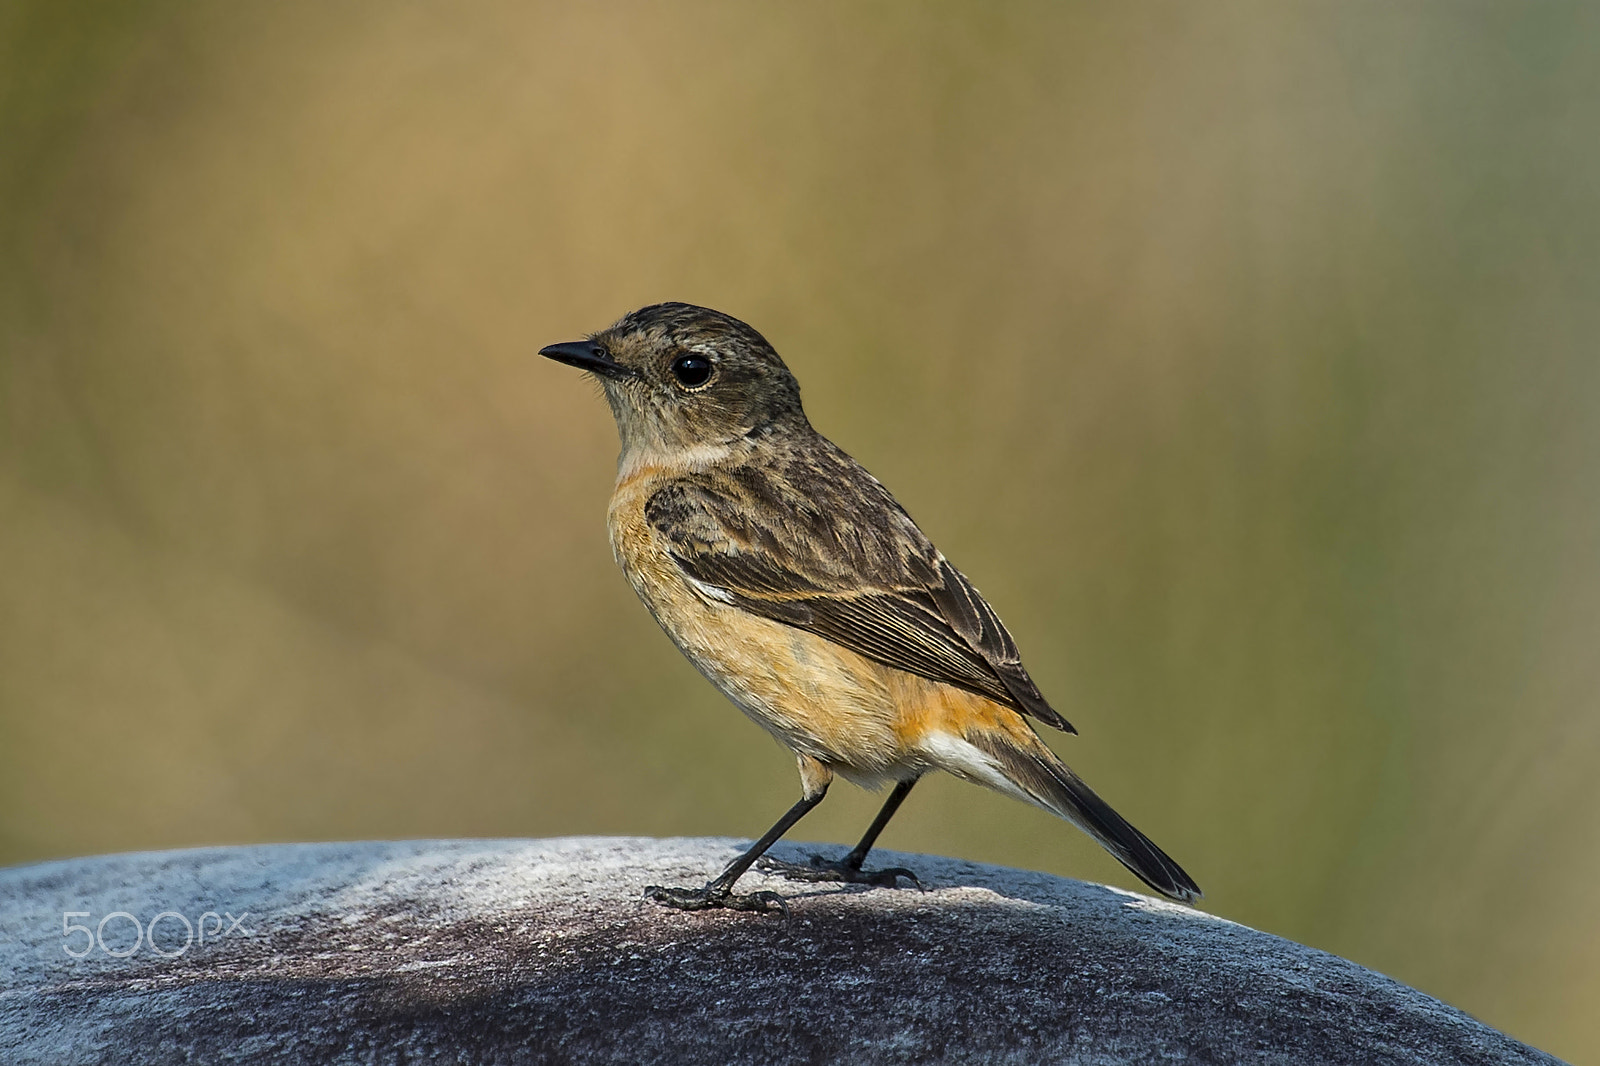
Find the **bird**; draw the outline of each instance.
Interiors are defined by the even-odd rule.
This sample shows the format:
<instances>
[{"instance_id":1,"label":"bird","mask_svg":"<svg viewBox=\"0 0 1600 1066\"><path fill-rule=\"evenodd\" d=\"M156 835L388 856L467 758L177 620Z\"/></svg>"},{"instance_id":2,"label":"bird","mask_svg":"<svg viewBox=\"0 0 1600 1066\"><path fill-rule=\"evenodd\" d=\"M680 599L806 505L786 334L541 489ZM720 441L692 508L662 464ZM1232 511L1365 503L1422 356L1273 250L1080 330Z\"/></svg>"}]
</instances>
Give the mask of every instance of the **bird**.
<instances>
[{"instance_id":1,"label":"bird","mask_svg":"<svg viewBox=\"0 0 1600 1066\"><path fill-rule=\"evenodd\" d=\"M776 892L736 893L733 886L780 837L822 801L836 776L868 789L891 788L886 801L858 844L839 860L813 859L809 866L765 860L762 866L794 879L894 887L917 876L902 866L868 871L864 860L919 778L938 769L1041 808L1080 827L1156 893L1189 904L1202 895L1198 885L1177 863L1109 806L1040 738L1035 725L1076 733L1033 683L1009 630L964 574L951 564L882 484L810 424L801 405L799 383L771 344L755 328L728 314L688 303L666 302L639 308L583 340L546 345L539 354L586 371L603 387L622 445L607 521L613 555L635 592L681 652L729 701L796 755L802 796L766 833L702 887L647 886L647 898L676 909L786 910Z\"/></svg>"}]
</instances>

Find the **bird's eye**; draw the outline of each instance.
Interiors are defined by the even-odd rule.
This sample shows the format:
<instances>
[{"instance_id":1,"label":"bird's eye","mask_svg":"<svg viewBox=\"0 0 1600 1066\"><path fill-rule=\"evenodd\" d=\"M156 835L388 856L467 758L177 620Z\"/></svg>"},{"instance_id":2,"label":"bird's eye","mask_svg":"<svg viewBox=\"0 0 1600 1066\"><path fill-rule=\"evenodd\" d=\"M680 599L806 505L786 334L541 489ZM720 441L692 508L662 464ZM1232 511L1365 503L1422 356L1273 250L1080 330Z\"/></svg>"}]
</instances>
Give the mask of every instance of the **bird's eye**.
<instances>
[{"instance_id":1,"label":"bird's eye","mask_svg":"<svg viewBox=\"0 0 1600 1066\"><path fill-rule=\"evenodd\" d=\"M694 389L707 383L712 375L713 365L709 359L698 355L684 355L677 358L671 365L671 370L674 376L684 387Z\"/></svg>"}]
</instances>

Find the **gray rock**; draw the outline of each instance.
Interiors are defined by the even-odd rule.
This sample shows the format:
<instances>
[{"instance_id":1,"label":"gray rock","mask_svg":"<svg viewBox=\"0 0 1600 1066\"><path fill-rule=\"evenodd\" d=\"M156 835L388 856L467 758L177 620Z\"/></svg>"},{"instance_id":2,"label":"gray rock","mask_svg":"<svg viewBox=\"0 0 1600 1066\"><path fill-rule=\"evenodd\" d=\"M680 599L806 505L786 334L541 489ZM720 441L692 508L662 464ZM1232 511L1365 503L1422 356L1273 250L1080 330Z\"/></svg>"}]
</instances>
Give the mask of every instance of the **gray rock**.
<instances>
[{"instance_id":1,"label":"gray rock","mask_svg":"<svg viewBox=\"0 0 1600 1066\"><path fill-rule=\"evenodd\" d=\"M90 858L0 870L0 1061L10 1064L273 1062L607 1062L1360 1063L1551 1063L1556 1061L1419 992L1342 959L1186 908L1103 886L927 856L874 853L879 863L913 866L929 890L838 888L751 875L740 889L775 889L789 899L790 916L668 910L640 898L646 883L699 885L738 850L734 840L572 838L536 841L455 841L239 847Z\"/></svg>"}]
</instances>

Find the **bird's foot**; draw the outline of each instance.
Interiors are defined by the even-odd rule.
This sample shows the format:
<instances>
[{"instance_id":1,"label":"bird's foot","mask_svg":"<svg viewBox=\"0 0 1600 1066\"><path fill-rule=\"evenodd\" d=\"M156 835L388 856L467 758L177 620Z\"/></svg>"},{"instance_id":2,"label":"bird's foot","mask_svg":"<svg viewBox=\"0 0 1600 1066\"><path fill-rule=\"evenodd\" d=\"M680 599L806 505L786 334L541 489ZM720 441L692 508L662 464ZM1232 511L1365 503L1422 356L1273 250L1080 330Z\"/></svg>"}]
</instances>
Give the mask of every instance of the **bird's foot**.
<instances>
[{"instance_id":1,"label":"bird's foot","mask_svg":"<svg viewBox=\"0 0 1600 1066\"><path fill-rule=\"evenodd\" d=\"M838 882L890 888L899 888L899 878L904 878L921 891L923 887L915 872L903 867L890 867L877 870L865 870L844 860L830 860L818 855L812 855L808 864L792 863L764 857L758 862L758 869L778 875L790 880L813 882Z\"/></svg>"},{"instance_id":2,"label":"bird's foot","mask_svg":"<svg viewBox=\"0 0 1600 1066\"><path fill-rule=\"evenodd\" d=\"M675 909L690 911L714 909L728 909L758 912L775 912L788 916L788 907L782 897L772 891L763 891L747 894L735 894L725 888L719 890L709 885L702 888L652 886L646 886L644 893L646 898Z\"/></svg>"}]
</instances>

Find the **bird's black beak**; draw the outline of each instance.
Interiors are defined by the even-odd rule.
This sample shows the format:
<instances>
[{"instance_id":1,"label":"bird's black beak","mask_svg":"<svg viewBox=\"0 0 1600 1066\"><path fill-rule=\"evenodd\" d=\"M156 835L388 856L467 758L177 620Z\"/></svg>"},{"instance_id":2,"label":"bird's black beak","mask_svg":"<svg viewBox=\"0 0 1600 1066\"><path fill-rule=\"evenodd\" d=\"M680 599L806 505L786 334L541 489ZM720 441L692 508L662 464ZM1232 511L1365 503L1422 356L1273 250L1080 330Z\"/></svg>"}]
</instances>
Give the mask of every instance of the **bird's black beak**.
<instances>
[{"instance_id":1,"label":"bird's black beak","mask_svg":"<svg viewBox=\"0 0 1600 1066\"><path fill-rule=\"evenodd\" d=\"M636 376L636 372L630 368L617 363L603 346L593 341L586 340L553 344L540 349L539 354L602 376L619 380Z\"/></svg>"}]
</instances>

